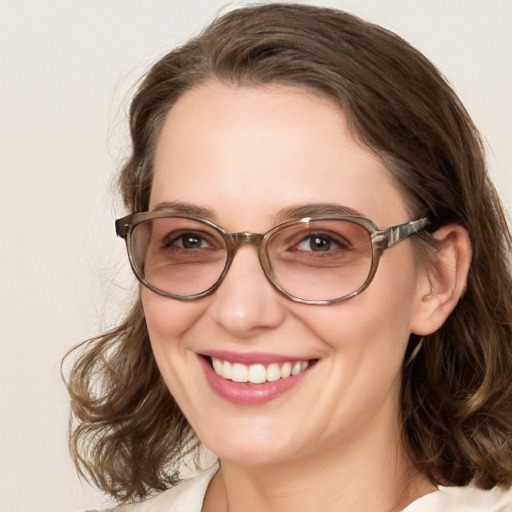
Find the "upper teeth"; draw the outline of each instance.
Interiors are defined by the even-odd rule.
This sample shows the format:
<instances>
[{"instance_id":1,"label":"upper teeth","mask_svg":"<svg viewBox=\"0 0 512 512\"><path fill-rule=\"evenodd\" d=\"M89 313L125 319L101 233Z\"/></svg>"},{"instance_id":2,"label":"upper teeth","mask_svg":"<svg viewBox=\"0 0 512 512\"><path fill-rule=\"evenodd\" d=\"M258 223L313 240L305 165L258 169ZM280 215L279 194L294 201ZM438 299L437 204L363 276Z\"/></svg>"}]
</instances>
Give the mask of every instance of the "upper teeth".
<instances>
[{"instance_id":1,"label":"upper teeth","mask_svg":"<svg viewBox=\"0 0 512 512\"><path fill-rule=\"evenodd\" d=\"M298 374L305 370L309 366L309 361L287 362L279 364L277 363L272 363L266 366L262 364L245 365L240 363L232 363L228 361L212 358L212 366L217 375L235 382L248 382L256 384L275 381Z\"/></svg>"}]
</instances>

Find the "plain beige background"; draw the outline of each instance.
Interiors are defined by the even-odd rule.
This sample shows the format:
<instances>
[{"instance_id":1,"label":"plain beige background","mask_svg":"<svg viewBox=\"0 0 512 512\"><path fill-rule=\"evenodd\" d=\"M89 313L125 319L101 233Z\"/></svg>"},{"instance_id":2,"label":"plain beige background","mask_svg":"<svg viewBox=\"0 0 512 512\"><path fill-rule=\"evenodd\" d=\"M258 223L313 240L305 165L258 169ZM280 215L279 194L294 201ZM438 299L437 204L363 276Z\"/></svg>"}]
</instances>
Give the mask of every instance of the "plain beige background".
<instances>
[{"instance_id":1,"label":"plain beige background","mask_svg":"<svg viewBox=\"0 0 512 512\"><path fill-rule=\"evenodd\" d=\"M110 187L126 147L126 109L133 84L151 62L167 50L199 30L226 3L218 0L0 0L0 250L0 330L1 334L0 387L0 512L71 512L108 504L85 484L80 484L68 457L66 445L67 397L59 373L59 359L69 347L111 325L121 314L134 287L125 259L123 243L115 238L113 220L124 213ZM489 166L508 209L512 208L512 100L512 2L508 0L333 0L313 3L343 8L394 30L424 52L444 72L462 98L489 145Z\"/></svg>"}]
</instances>

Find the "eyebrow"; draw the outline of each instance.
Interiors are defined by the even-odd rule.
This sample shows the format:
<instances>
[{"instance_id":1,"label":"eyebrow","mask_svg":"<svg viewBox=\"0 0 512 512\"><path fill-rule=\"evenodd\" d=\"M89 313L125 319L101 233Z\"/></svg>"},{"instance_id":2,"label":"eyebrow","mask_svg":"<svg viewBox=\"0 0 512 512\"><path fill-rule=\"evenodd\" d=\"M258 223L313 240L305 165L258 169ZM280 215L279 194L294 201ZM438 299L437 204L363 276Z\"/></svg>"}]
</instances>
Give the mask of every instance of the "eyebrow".
<instances>
[{"instance_id":1,"label":"eyebrow","mask_svg":"<svg viewBox=\"0 0 512 512\"><path fill-rule=\"evenodd\" d=\"M278 212L274 219L275 225L291 220L295 220L306 217L325 216L339 216L364 217L364 213L349 207L335 203L311 203L287 207ZM152 211L166 211L196 216L211 220L215 220L215 215L213 211L207 207L196 205L191 203L175 201L165 201L157 204Z\"/></svg>"},{"instance_id":2,"label":"eyebrow","mask_svg":"<svg viewBox=\"0 0 512 512\"><path fill-rule=\"evenodd\" d=\"M288 207L282 210L276 215L275 220L277 224L291 220L294 220L306 217L325 216L339 216L364 217L363 213L359 211L349 207L335 203L312 203L310 204L300 205Z\"/></svg>"},{"instance_id":3,"label":"eyebrow","mask_svg":"<svg viewBox=\"0 0 512 512\"><path fill-rule=\"evenodd\" d=\"M208 208L202 206L196 205L190 203L174 201L170 201L158 203L151 211L166 211L196 216L208 219L213 219L215 216L212 210Z\"/></svg>"}]
</instances>

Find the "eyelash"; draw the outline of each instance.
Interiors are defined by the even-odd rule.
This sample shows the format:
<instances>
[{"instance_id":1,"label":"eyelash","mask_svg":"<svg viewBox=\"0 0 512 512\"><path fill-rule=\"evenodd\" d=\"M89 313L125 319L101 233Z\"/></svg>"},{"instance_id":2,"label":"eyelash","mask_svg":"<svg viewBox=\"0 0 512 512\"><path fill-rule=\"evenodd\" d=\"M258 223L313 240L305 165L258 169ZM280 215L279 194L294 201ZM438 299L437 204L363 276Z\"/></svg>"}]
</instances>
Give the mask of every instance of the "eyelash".
<instances>
[{"instance_id":1,"label":"eyelash","mask_svg":"<svg viewBox=\"0 0 512 512\"><path fill-rule=\"evenodd\" d=\"M204 243L208 244L209 247L213 245L208 241L208 237L204 236L204 235L197 232L191 231L184 231L182 232L174 233L170 233L163 238L162 243L162 247L165 249L174 248L182 250L190 250L205 249L206 247L201 246ZM200 243L200 247L185 247L183 243L185 238L191 239L197 239ZM176 242L180 242L182 244L177 246Z\"/></svg>"},{"instance_id":2,"label":"eyelash","mask_svg":"<svg viewBox=\"0 0 512 512\"><path fill-rule=\"evenodd\" d=\"M340 237L335 237L329 234L320 232L321 233L312 232L302 237L298 242L293 244L291 247L295 248L296 251L300 251L316 253L328 252L332 253L333 252L343 251L351 249L351 244L345 239L340 239ZM334 244L336 245L335 249L330 247L325 251L321 249L317 251L313 250L299 249L299 246L304 243L311 243L314 239L319 239L324 241L330 244Z\"/></svg>"}]
</instances>

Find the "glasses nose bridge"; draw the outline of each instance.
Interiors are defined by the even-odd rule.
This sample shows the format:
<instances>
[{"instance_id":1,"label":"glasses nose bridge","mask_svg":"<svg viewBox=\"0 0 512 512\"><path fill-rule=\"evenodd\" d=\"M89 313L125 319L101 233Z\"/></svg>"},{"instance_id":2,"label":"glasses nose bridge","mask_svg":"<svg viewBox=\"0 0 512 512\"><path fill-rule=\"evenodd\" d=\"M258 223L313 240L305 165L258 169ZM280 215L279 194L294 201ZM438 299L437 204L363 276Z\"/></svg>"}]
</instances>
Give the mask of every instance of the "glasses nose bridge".
<instances>
[{"instance_id":1,"label":"glasses nose bridge","mask_svg":"<svg viewBox=\"0 0 512 512\"><path fill-rule=\"evenodd\" d=\"M225 269L219 281L223 281L228 271L239 248L244 245L254 245L257 249L258 255L258 259L263 270L267 274L264 262L265 257L262 254L262 242L264 238L264 235L256 233L245 232L229 233L228 248L228 256Z\"/></svg>"},{"instance_id":2,"label":"glasses nose bridge","mask_svg":"<svg viewBox=\"0 0 512 512\"><path fill-rule=\"evenodd\" d=\"M235 252L243 245L252 245L259 248L263 239L264 235L256 233L244 232L239 232L231 234L233 242L233 251Z\"/></svg>"}]
</instances>

